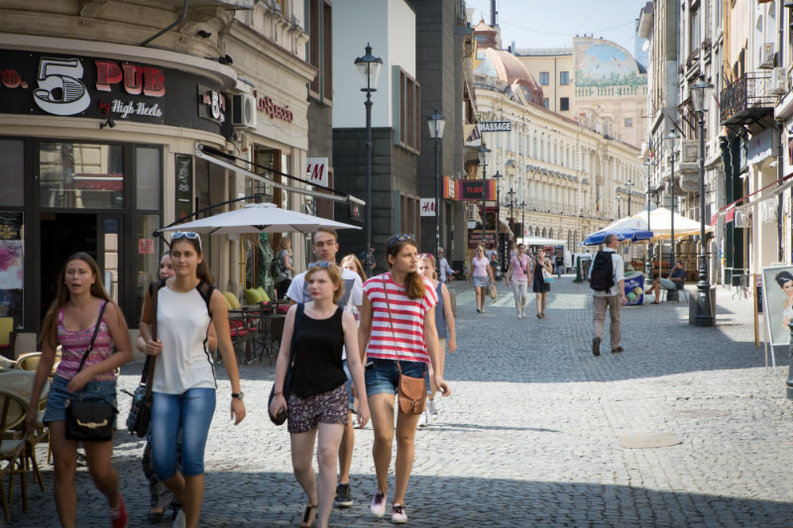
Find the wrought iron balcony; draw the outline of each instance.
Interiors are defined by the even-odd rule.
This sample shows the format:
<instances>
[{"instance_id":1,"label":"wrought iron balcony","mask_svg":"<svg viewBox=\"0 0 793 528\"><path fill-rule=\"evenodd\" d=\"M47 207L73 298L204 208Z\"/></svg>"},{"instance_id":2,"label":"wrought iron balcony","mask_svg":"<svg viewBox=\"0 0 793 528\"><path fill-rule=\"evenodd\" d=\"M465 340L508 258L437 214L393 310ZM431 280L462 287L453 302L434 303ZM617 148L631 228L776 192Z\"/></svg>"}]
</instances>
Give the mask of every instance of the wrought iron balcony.
<instances>
[{"instance_id":1,"label":"wrought iron balcony","mask_svg":"<svg viewBox=\"0 0 793 528\"><path fill-rule=\"evenodd\" d=\"M776 103L777 97L773 90L771 72L749 72L733 83L728 85L721 93L719 102L720 108L720 120L722 125L749 125L760 121L773 114L774 107Z\"/></svg>"}]
</instances>

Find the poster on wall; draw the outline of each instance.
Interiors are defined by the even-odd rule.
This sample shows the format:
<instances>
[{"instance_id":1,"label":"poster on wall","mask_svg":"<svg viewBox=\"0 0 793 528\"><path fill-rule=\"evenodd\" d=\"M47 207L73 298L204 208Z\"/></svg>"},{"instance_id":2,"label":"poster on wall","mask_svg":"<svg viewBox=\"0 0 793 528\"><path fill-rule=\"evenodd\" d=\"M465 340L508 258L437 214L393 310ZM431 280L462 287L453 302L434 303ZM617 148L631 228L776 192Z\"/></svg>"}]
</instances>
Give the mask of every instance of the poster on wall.
<instances>
[{"instance_id":1,"label":"poster on wall","mask_svg":"<svg viewBox=\"0 0 793 528\"><path fill-rule=\"evenodd\" d=\"M19 327L23 322L22 318L24 283L24 269L23 212L0 212L0 317L11 316L15 318L15 326Z\"/></svg>"},{"instance_id":2,"label":"poster on wall","mask_svg":"<svg viewBox=\"0 0 793 528\"><path fill-rule=\"evenodd\" d=\"M771 346L783 345L787 346L790 341L790 330L787 325L793 317L793 266L787 265L765 267L762 269L763 293L763 307L770 339Z\"/></svg>"},{"instance_id":3,"label":"poster on wall","mask_svg":"<svg viewBox=\"0 0 793 528\"><path fill-rule=\"evenodd\" d=\"M176 218L181 219L187 217L193 213L193 205L192 201L193 195L193 159L191 155L179 154L175 154L175 167L176 189L175 197L176 201L175 205L176 209Z\"/></svg>"}]
</instances>

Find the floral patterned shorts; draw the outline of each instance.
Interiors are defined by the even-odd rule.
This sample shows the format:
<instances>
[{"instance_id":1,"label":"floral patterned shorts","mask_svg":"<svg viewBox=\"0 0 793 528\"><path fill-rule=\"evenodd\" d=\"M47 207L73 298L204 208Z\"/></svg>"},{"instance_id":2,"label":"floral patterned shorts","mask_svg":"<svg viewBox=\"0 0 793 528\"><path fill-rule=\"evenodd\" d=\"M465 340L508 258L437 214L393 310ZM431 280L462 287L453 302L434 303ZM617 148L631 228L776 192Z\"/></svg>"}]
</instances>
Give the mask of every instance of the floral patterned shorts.
<instances>
[{"instance_id":1,"label":"floral patterned shorts","mask_svg":"<svg viewBox=\"0 0 793 528\"><path fill-rule=\"evenodd\" d=\"M288 410L288 430L290 434L297 434L309 431L317 427L319 423L347 425L348 415L348 391L345 383L335 389L311 396L305 399L299 397L293 394L289 395L287 404Z\"/></svg>"}]
</instances>

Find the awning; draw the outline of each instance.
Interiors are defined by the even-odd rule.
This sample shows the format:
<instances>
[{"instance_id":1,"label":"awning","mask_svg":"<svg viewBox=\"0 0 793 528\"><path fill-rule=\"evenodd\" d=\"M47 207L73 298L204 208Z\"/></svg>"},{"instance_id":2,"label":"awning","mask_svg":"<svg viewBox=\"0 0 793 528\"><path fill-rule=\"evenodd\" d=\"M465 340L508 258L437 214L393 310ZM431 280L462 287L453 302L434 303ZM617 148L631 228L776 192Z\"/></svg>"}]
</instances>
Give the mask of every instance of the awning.
<instances>
[{"instance_id":1,"label":"awning","mask_svg":"<svg viewBox=\"0 0 793 528\"><path fill-rule=\"evenodd\" d=\"M299 194L309 195L318 198L322 198L341 203L353 203L361 206L365 206L365 202L349 194L343 195L335 192L331 189L324 191L301 188L274 181L235 165L227 161L206 153L204 144L196 143L195 148L195 154L197 158L202 159L214 164L265 184Z\"/></svg>"},{"instance_id":2,"label":"awning","mask_svg":"<svg viewBox=\"0 0 793 528\"><path fill-rule=\"evenodd\" d=\"M732 220L735 212L744 212L751 207L776 196L782 192L793 186L793 174L784 177L780 186L777 180L769 184L762 188L748 194L726 206L720 208L718 212L712 215L710 225L715 226L718 216L727 216L728 222ZM754 196L770 188L775 185L777 186L754 200L750 199ZM744 200L751 200L739 206L735 204Z\"/></svg>"}]
</instances>

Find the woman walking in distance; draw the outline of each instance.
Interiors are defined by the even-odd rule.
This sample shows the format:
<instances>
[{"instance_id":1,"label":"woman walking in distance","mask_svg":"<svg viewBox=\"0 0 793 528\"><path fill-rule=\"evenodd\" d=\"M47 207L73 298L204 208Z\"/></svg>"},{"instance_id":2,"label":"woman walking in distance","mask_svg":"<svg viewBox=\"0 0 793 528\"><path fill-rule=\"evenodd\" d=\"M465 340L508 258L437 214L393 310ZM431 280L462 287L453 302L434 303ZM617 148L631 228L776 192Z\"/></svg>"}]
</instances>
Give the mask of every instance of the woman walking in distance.
<instances>
[{"instance_id":1,"label":"woman walking in distance","mask_svg":"<svg viewBox=\"0 0 793 528\"><path fill-rule=\"evenodd\" d=\"M373 451L377 480L377 489L370 505L371 512L378 518L385 514L388 472L391 460L392 445L396 431L397 445L394 500L391 511L391 521L398 524L407 523L405 496L414 458L414 437L420 415L398 414L394 427L394 405L400 374L423 379L428 363L433 365L436 387L447 397L452 390L443 377L443 370L435 325L434 307L438 301L432 285L417 273L417 243L411 235L393 236L387 243L386 255L389 272L370 278L364 285L364 302L362 306L359 333L360 348L370 362L365 371L366 385L375 437Z\"/></svg>"},{"instance_id":2,"label":"woman walking in distance","mask_svg":"<svg viewBox=\"0 0 793 528\"><path fill-rule=\"evenodd\" d=\"M522 243L517 245L517 253L511 259L507 270L505 282L509 288L511 280L512 283L513 293L516 310L519 318L525 318L525 310L528 299L527 295L528 277L532 275L533 261L525 253L525 245Z\"/></svg>"},{"instance_id":3,"label":"woman walking in distance","mask_svg":"<svg viewBox=\"0 0 793 528\"><path fill-rule=\"evenodd\" d=\"M481 245L476 248L476 255L472 260L469 281L475 288L476 296L477 312L481 313L485 311L485 302L489 285L493 282L493 272L488 259L484 253L484 249Z\"/></svg>"},{"instance_id":4,"label":"woman walking in distance","mask_svg":"<svg viewBox=\"0 0 793 528\"><path fill-rule=\"evenodd\" d=\"M445 354L447 342L450 354L457 350L455 326L450 295L446 284L438 280L435 265L435 258L431 253L420 254L418 270L422 277L430 281L435 291L438 301L435 307L435 323L439 344L439 357L441 364L445 366ZM432 368L429 366L427 380L428 399L426 408L422 414L420 426L426 426L438 418L438 412L435 403L435 397L438 390L435 384Z\"/></svg>"},{"instance_id":5,"label":"woman walking in distance","mask_svg":"<svg viewBox=\"0 0 793 528\"><path fill-rule=\"evenodd\" d=\"M544 256L544 249L538 249L536 260L534 267L532 288L536 296L537 318L545 318L545 309L547 293L550 291L550 285L545 280L543 276L543 269L552 274L552 265L550 259Z\"/></svg>"},{"instance_id":6,"label":"woman walking in distance","mask_svg":"<svg viewBox=\"0 0 793 528\"><path fill-rule=\"evenodd\" d=\"M343 433L348 420L348 400L347 377L342 366L342 346L346 347L348 364L355 387L362 399L357 414L360 425L364 425L370 418L357 339L357 328L353 314L337 306L344 290L340 269L333 262L323 262L307 270L305 279L312 301L292 306L287 314L276 367L274 396L269 411L275 416L282 408L287 410L294 474L307 496L308 501L300 527L311 527L317 519L319 528L327 528L336 488L336 462ZM284 397L283 390L292 346L294 346L294 361L288 402ZM317 437L317 458L319 469L319 479L315 474L311 461Z\"/></svg>"},{"instance_id":7,"label":"woman walking in distance","mask_svg":"<svg viewBox=\"0 0 793 528\"><path fill-rule=\"evenodd\" d=\"M76 528L77 495L74 479L76 470L78 441L66 439L65 418L65 407L70 395L77 394L85 398L100 398L116 404L116 370L132 358L132 349L127 325L119 307L111 300L100 281L100 271L94 259L86 253L78 252L68 258L59 275L56 296L44 319L42 327L42 355L35 374L26 421L28 431L35 429L40 395L46 379L52 368L57 346L62 345L62 357L50 387L43 421L49 427L55 472L54 496L61 526L67 528ZM89 471L96 487L107 498L111 511L112 527L119 528L127 526L128 517L119 488L119 477L111 463L113 439L105 441L83 441ZM89 349L91 340L98 325L93 347ZM80 365L86 354L82 369Z\"/></svg>"},{"instance_id":8,"label":"woman walking in distance","mask_svg":"<svg viewBox=\"0 0 793 528\"><path fill-rule=\"evenodd\" d=\"M193 232L174 232L171 238L171 257L175 275L165 281L164 285L145 297L140 328L146 342L146 353L156 356L152 388L153 400L150 425L153 462L155 473L183 504L172 526L194 528L198 525L204 490L204 453L208 431L214 413L216 400L216 381L211 357L206 347L210 322L214 324L220 351L232 386L231 415L236 425L244 419L245 411L236 360L229 333L227 305L221 294L212 285L213 279L205 262L199 235ZM177 455L180 432L182 471L177 468ZM157 321L157 337L152 340L151 325L155 316ZM157 313L152 313L152 294L157 295Z\"/></svg>"}]
</instances>

